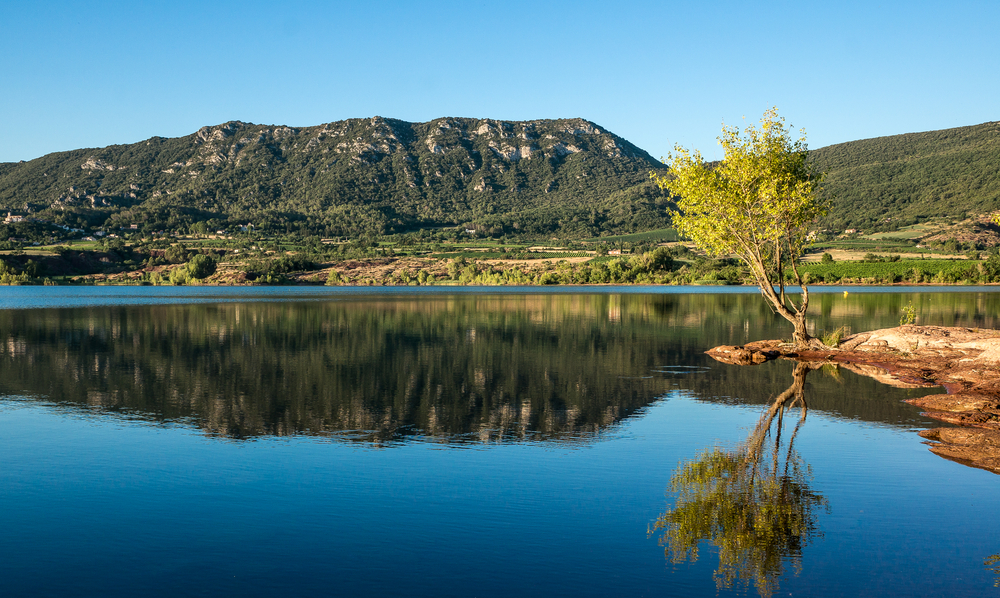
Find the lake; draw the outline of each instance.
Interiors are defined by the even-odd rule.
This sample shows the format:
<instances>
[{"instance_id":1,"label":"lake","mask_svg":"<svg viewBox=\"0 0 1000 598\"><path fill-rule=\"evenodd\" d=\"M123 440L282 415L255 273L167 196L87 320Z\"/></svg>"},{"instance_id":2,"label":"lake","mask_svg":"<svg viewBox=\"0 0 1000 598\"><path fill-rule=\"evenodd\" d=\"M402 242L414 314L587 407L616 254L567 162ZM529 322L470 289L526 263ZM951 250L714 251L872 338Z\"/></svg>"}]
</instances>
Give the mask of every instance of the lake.
<instances>
[{"instance_id":1,"label":"lake","mask_svg":"<svg viewBox=\"0 0 1000 598\"><path fill-rule=\"evenodd\" d=\"M749 367L720 364L703 355L712 346L791 336L791 327L772 314L756 290L737 287L431 288L8 287L0 290L0 574L6 595L65 596L195 595L496 596L912 595L981 596L995 593L1000 576L986 560L1000 552L1000 476L932 455L916 433L938 425L902 400L936 393L935 389L895 388L832 366L805 372L790 360ZM896 326L902 306L915 305L918 324L1000 328L1000 295L995 288L824 288L814 288L811 332ZM792 397L784 410L768 410L778 396Z\"/></svg>"}]
</instances>

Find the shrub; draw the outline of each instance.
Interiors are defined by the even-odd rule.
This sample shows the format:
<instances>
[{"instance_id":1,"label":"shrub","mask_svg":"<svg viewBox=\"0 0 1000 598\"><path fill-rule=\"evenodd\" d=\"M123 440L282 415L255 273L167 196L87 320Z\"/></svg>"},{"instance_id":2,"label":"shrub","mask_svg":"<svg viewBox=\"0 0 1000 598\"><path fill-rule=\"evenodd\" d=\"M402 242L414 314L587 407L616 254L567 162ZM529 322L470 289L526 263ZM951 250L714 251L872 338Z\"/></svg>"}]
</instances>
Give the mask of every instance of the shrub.
<instances>
[{"instance_id":1,"label":"shrub","mask_svg":"<svg viewBox=\"0 0 1000 598\"><path fill-rule=\"evenodd\" d=\"M171 270L169 277L169 283L176 285L183 285L189 282L190 275L185 266Z\"/></svg>"},{"instance_id":2,"label":"shrub","mask_svg":"<svg viewBox=\"0 0 1000 598\"><path fill-rule=\"evenodd\" d=\"M186 269L190 278L197 279L203 279L215 273L217 266L216 261L212 258L203 254L197 254L186 264Z\"/></svg>"},{"instance_id":3,"label":"shrub","mask_svg":"<svg viewBox=\"0 0 1000 598\"><path fill-rule=\"evenodd\" d=\"M841 327L833 331L822 336L821 340L824 345L835 348L839 346L840 343L847 331L846 327Z\"/></svg>"},{"instance_id":4,"label":"shrub","mask_svg":"<svg viewBox=\"0 0 1000 598\"><path fill-rule=\"evenodd\" d=\"M668 249L664 247L659 247L650 254L649 267L651 271L669 271L673 269L674 262L673 257Z\"/></svg>"},{"instance_id":5,"label":"shrub","mask_svg":"<svg viewBox=\"0 0 1000 598\"><path fill-rule=\"evenodd\" d=\"M164 259L171 263L182 263L187 261L188 251L182 244L176 244L167 249L164 255Z\"/></svg>"},{"instance_id":6,"label":"shrub","mask_svg":"<svg viewBox=\"0 0 1000 598\"><path fill-rule=\"evenodd\" d=\"M915 321L916 315L916 310L911 301L907 306L904 306L901 310L900 326L908 325L912 325Z\"/></svg>"}]
</instances>

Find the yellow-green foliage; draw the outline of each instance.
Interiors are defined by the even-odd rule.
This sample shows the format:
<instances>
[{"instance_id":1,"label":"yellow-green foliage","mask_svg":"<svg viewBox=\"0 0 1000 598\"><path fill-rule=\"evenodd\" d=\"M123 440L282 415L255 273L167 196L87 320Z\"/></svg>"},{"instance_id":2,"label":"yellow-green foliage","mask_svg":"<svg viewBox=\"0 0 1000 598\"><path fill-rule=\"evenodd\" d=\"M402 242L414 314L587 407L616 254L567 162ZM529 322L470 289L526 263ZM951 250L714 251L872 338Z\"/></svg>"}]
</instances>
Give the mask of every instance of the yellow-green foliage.
<instances>
[{"instance_id":1,"label":"yellow-green foliage","mask_svg":"<svg viewBox=\"0 0 1000 598\"><path fill-rule=\"evenodd\" d=\"M814 195L820 179L809 170L804 137L793 142L775 108L765 112L759 129L751 125L744 130L745 140L736 127L724 127L720 140L726 155L721 164L714 168L706 164L699 151L692 152L679 146L667 160L671 174L650 173L659 185L677 197L678 211L673 218L676 229L713 256L738 255L754 268L754 264L767 264L776 260L797 259L805 245L806 225L825 212Z\"/></svg>"},{"instance_id":2,"label":"yellow-green foliage","mask_svg":"<svg viewBox=\"0 0 1000 598\"><path fill-rule=\"evenodd\" d=\"M32 277L26 272L19 272L14 268L10 266L5 262L0 259L0 285L12 285L27 284L32 282Z\"/></svg>"},{"instance_id":3,"label":"yellow-green foliage","mask_svg":"<svg viewBox=\"0 0 1000 598\"><path fill-rule=\"evenodd\" d=\"M915 321L916 317L916 310L912 303L912 302L900 309L901 316L900 321L900 326L908 325L912 325Z\"/></svg>"},{"instance_id":4,"label":"yellow-green foliage","mask_svg":"<svg viewBox=\"0 0 1000 598\"><path fill-rule=\"evenodd\" d=\"M841 327L822 336L821 340L824 345L835 348L838 347L846 332L846 327Z\"/></svg>"},{"instance_id":5,"label":"yellow-green foliage","mask_svg":"<svg viewBox=\"0 0 1000 598\"><path fill-rule=\"evenodd\" d=\"M806 342L808 337L804 321L809 296L795 266L807 243L807 226L826 211L815 195L821 178L809 166L804 136L794 142L775 108L765 111L759 128L750 125L741 133L737 127L724 127L719 141L725 152L724 160L715 167L707 165L698 151L692 152L679 146L668 160L669 174L650 173L651 178L675 197L678 210L673 216L673 222L679 232L691 239L710 256L720 257L735 255L747 265L762 294L779 315L793 323L795 342ZM785 294L783 274L786 265L792 265L796 283L803 285L804 292L798 306Z\"/></svg>"}]
</instances>

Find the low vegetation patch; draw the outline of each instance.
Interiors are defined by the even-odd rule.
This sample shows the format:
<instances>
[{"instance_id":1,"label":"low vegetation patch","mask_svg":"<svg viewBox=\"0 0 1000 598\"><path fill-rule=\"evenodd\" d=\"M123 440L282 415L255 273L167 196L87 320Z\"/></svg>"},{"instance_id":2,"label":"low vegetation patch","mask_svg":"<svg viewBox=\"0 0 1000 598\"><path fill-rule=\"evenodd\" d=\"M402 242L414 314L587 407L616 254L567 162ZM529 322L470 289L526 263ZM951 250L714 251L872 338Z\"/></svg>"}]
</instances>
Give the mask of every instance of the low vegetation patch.
<instances>
[{"instance_id":1,"label":"low vegetation patch","mask_svg":"<svg viewBox=\"0 0 1000 598\"><path fill-rule=\"evenodd\" d=\"M986 260L902 259L898 257L859 262L810 263L804 264L800 267L812 283L843 284L892 284L896 283L971 284L993 283L1000 282L1000 256L995 255Z\"/></svg>"}]
</instances>

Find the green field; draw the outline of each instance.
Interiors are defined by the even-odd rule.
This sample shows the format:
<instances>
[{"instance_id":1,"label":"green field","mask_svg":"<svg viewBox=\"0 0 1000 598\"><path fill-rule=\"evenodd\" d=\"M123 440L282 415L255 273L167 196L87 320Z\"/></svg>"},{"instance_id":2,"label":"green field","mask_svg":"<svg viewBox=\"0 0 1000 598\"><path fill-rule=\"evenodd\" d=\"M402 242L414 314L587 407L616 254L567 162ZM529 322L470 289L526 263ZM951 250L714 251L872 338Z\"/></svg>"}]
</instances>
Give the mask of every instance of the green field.
<instances>
[{"instance_id":1,"label":"green field","mask_svg":"<svg viewBox=\"0 0 1000 598\"><path fill-rule=\"evenodd\" d=\"M942 226L928 223L919 224L903 227L896 231L871 234L866 237L876 241L884 239L905 239L909 240L916 239L929 235L942 229Z\"/></svg>"},{"instance_id":2,"label":"green field","mask_svg":"<svg viewBox=\"0 0 1000 598\"><path fill-rule=\"evenodd\" d=\"M665 242L675 242L680 239L675 229L667 228L638 233L585 239L583 240L587 242L605 243L626 242L648 242L652 241Z\"/></svg>"},{"instance_id":3,"label":"green field","mask_svg":"<svg viewBox=\"0 0 1000 598\"><path fill-rule=\"evenodd\" d=\"M808 252L813 254L831 250L839 250L859 252L923 254L931 254L936 253L927 247L917 247L913 244L895 239L881 239L877 240L857 239L850 239L815 243L808 248Z\"/></svg>"},{"instance_id":4,"label":"green field","mask_svg":"<svg viewBox=\"0 0 1000 598\"><path fill-rule=\"evenodd\" d=\"M996 277L991 263L975 260L959 260L931 259L911 260L892 262L841 262L829 264L803 264L799 270L804 274L808 273L811 282L871 284L904 282L921 283L968 283L993 282Z\"/></svg>"},{"instance_id":5,"label":"green field","mask_svg":"<svg viewBox=\"0 0 1000 598\"><path fill-rule=\"evenodd\" d=\"M535 252L519 251L508 253L489 251L456 251L452 252L432 253L431 257L439 259L454 259L461 258L477 260L495 259L528 260L562 259L566 258L583 257L587 257L591 254L584 252Z\"/></svg>"}]
</instances>

